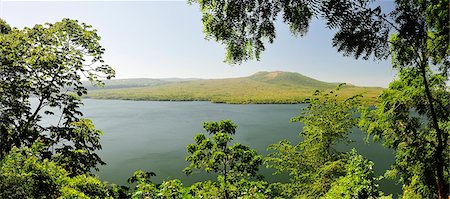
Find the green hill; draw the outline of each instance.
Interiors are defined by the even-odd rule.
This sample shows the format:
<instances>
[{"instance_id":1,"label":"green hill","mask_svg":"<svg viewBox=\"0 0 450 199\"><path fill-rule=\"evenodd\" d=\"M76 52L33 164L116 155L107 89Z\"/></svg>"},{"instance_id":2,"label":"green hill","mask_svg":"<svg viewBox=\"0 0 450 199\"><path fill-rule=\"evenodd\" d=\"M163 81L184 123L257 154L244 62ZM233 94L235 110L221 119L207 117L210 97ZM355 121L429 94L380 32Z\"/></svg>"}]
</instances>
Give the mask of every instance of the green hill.
<instances>
[{"instance_id":1,"label":"green hill","mask_svg":"<svg viewBox=\"0 0 450 199\"><path fill-rule=\"evenodd\" d=\"M313 88L318 88L316 89L322 88L327 89L334 88L339 84L335 83L331 83L323 82L297 73L289 72L275 71L273 72L258 72L248 77L250 79L262 82L284 86L298 87Z\"/></svg>"},{"instance_id":2,"label":"green hill","mask_svg":"<svg viewBox=\"0 0 450 199\"><path fill-rule=\"evenodd\" d=\"M105 89L90 90L87 98L104 99L142 100L155 101L208 101L220 103L301 103L306 99L312 97L314 90L330 90L336 88L339 83L329 83L310 78L297 73L276 71L274 72L259 72L251 76L238 78L212 79L149 79L150 83L142 80L138 81L111 80L115 83L113 87L109 86L107 81ZM373 103L383 88L369 87L358 87L349 85L344 87L338 92L342 99L357 94L364 94L364 100Z\"/></svg>"}]
</instances>

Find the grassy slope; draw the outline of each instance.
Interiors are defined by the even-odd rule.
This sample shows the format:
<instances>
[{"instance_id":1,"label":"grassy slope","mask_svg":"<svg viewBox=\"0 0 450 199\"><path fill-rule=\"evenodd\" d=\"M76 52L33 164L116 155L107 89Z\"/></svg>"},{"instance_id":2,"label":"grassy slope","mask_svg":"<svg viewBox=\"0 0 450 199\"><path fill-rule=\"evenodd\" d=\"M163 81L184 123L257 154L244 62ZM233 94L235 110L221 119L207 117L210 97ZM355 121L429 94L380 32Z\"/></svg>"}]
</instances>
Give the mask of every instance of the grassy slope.
<instances>
[{"instance_id":1,"label":"grassy slope","mask_svg":"<svg viewBox=\"0 0 450 199\"><path fill-rule=\"evenodd\" d=\"M173 81L160 84L143 87L126 88L118 89L108 89L94 90L90 91L88 97L99 99L149 100L180 101L210 101L218 103L299 103L312 96L313 92L318 89L323 90L330 90L336 88L338 84L322 82L302 75L297 73L279 72L259 72L251 76L239 78L180 81ZM346 86L338 92L342 99L357 94L363 93L365 101L373 103L382 89L373 87L364 87Z\"/></svg>"}]
</instances>

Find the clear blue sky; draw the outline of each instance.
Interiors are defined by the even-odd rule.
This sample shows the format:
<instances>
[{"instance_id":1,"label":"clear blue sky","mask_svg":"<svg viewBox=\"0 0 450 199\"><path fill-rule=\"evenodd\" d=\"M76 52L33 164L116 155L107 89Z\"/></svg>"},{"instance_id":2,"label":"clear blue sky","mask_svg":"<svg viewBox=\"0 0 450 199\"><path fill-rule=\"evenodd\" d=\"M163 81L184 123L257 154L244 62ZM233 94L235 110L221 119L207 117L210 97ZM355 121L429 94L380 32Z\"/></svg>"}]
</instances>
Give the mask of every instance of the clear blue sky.
<instances>
[{"instance_id":1,"label":"clear blue sky","mask_svg":"<svg viewBox=\"0 0 450 199\"><path fill-rule=\"evenodd\" d=\"M287 27L281 21L277 23L277 37L273 44L267 45L260 61L251 61L240 65L232 66L223 63L225 48L216 42L204 40L204 35L202 31L201 16L198 5L189 5L184 1L136 1L132 2L104 1L91 2L85 1L10 1L0 0L0 17L12 26L20 28L36 24L59 21L63 18L72 18L93 25L102 37L101 43L106 49L105 59L117 72L116 78L161 78L172 77L219 78L247 76L259 71L286 71L297 72L323 81L334 82L345 82L362 86L379 86L386 87L395 75L390 64L390 60L379 62L360 60L355 60L351 57L345 57L332 48L331 41L333 33L325 28L323 22L314 20L306 37L298 38L292 36Z\"/></svg>"}]
</instances>

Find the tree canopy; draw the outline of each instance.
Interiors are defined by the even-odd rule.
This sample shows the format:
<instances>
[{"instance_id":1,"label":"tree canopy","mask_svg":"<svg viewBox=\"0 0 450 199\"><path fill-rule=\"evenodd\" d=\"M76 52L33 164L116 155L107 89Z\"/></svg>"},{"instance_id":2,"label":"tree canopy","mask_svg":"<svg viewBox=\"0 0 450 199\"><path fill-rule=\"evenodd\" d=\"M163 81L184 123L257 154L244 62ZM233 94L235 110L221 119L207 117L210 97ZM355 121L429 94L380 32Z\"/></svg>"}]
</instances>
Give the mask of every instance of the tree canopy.
<instances>
[{"instance_id":1,"label":"tree canopy","mask_svg":"<svg viewBox=\"0 0 450 199\"><path fill-rule=\"evenodd\" d=\"M292 145L290 141L283 140L275 144L270 145L268 149L272 152L266 157L265 161L268 167L277 169L277 173L288 173L291 177L290 182L286 184L280 184L283 191L281 195L286 198L377 198L384 195L378 190L378 182L373 173L372 162L357 154L355 149L349 153L339 151L335 149L337 144L345 144L350 142L348 135L353 127L358 123L358 119L356 115L359 104L359 95L349 98L343 102L337 100L337 96L334 90L330 92L316 92L315 98L311 100L308 106L303 110L299 116L292 118L292 122L303 122L304 126L299 136L301 139L298 144Z\"/></svg>"},{"instance_id":2,"label":"tree canopy","mask_svg":"<svg viewBox=\"0 0 450 199\"><path fill-rule=\"evenodd\" d=\"M367 59L372 55L378 58L385 58L389 53L389 47L387 43L392 27L387 14L381 13L381 6L373 6L370 0L355 1L333 0L307 0L303 1L289 0L238 0L234 1L220 0L188 0L189 3L198 3L202 14L203 29L207 39L212 39L225 45L226 50L225 61L232 64L238 64L253 58L259 59L261 52L265 50L265 42L272 43L276 37L275 22L281 17L284 23L288 25L293 35L301 37L307 34L309 26L313 18L320 18L325 20L328 28L338 30L332 41L335 47L346 55L352 55L357 58L362 57Z\"/></svg>"},{"instance_id":3,"label":"tree canopy","mask_svg":"<svg viewBox=\"0 0 450 199\"><path fill-rule=\"evenodd\" d=\"M48 159L42 159L40 155L45 147L42 142L39 141L34 143L31 147L23 147L21 148L13 147L10 152L0 160L0 198L81 198L85 199L92 198L111 198L115 195L108 190L109 185L100 181L96 178L85 174L70 177L70 173L68 172L57 163Z\"/></svg>"},{"instance_id":4,"label":"tree canopy","mask_svg":"<svg viewBox=\"0 0 450 199\"><path fill-rule=\"evenodd\" d=\"M183 170L187 175L190 175L194 169L203 169L207 172L217 172L223 176L224 192L225 198L230 198L229 186L240 179L247 179L253 177L258 177L257 173L262 162L262 156L258 155L256 151L246 146L239 143L229 146L233 140L232 135L235 134L237 126L229 120L223 120L219 122L206 122L202 125L208 133L212 135L212 139L208 138L203 134L199 134L194 137L195 143L187 145L187 151L189 154L185 159L190 162L190 165Z\"/></svg>"},{"instance_id":5,"label":"tree canopy","mask_svg":"<svg viewBox=\"0 0 450 199\"><path fill-rule=\"evenodd\" d=\"M81 81L83 76L94 84L101 84L100 78L110 78L114 76L114 70L104 63L102 56L105 50L99 43L100 37L90 25L69 19L64 19L53 24L48 23L24 29L10 28L4 21L0 19L0 91L1 95L0 102L0 156L4 156L14 147L29 147L39 139L46 146L41 155L45 158L49 158L59 163L73 175L82 174L88 172L98 164L105 164L94 151L102 148L98 139L103 133L95 128L90 120L81 118L82 114L79 109L82 104L80 98L87 92ZM47 125L41 122L42 117L56 117L58 122L53 124Z\"/></svg>"}]
</instances>

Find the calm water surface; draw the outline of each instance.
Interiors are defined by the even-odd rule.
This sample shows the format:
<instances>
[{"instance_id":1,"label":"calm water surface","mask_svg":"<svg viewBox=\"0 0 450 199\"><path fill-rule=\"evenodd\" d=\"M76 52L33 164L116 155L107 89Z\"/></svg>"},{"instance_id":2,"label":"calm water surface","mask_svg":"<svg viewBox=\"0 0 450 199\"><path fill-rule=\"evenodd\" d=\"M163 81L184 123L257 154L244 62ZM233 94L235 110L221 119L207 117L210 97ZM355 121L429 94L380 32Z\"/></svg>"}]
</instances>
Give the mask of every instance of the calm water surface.
<instances>
[{"instance_id":1,"label":"calm water surface","mask_svg":"<svg viewBox=\"0 0 450 199\"><path fill-rule=\"evenodd\" d=\"M100 167L100 171L95 173L103 180L118 184L126 184L126 179L130 177L135 170L153 171L158 175L152 179L155 184L167 179L179 178L186 185L208 178L215 179L215 177L205 173L195 173L187 177L182 171L188 164L185 160L186 153L185 149L188 144L193 143L193 137L198 133L203 133L202 122L207 121L217 121L225 119L230 119L238 126L235 141L249 146L264 155L268 153L266 149L268 145L286 138L294 143L298 143L298 135L301 129L302 125L298 123L290 123L290 118L297 115L305 105L301 104L293 105L241 105L215 104L207 102L165 102L141 101L100 100L86 99L82 110L84 117L92 119L97 128L105 132L101 142L104 149L98 152L107 165ZM377 175L381 175L390 165L395 160L391 151L386 149L377 143L366 144L363 140L366 136L355 128L350 136L354 142L347 146L339 146L340 150L348 150L354 147L362 154L374 162ZM399 193L401 188L393 182L387 181L381 183L382 190L386 193ZM286 180L286 176L272 176L270 170L263 168L262 172L268 181Z\"/></svg>"}]
</instances>

